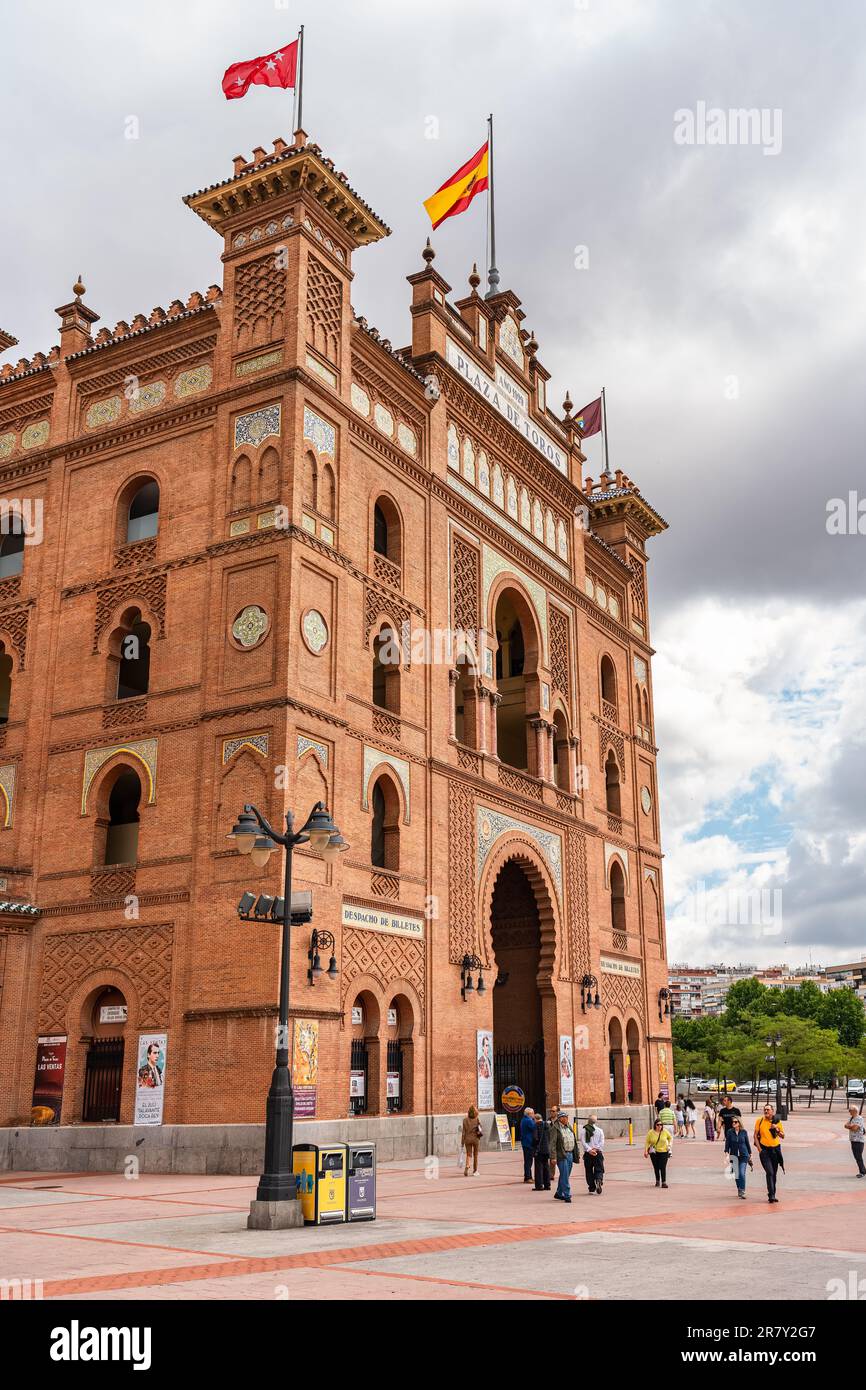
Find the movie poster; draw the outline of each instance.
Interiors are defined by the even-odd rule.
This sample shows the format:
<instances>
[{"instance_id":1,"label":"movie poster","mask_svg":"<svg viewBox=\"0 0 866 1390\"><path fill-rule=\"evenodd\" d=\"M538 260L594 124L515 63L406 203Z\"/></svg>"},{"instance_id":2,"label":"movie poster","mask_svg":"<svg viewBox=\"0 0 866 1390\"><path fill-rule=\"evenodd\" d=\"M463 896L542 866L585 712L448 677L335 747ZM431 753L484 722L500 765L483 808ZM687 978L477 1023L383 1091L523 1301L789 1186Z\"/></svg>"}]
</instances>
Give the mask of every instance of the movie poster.
<instances>
[{"instance_id":1,"label":"movie poster","mask_svg":"<svg viewBox=\"0 0 866 1390\"><path fill-rule=\"evenodd\" d=\"M490 1110L494 1108L493 1032L489 1030L477 1030L477 1043L476 1067L477 1075L477 1110Z\"/></svg>"},{"instance_id":2,"label":"movie poster","mask_svg":"<svg viewBox=\"0 0 866 1390\"><path fill-rule=\"evenodd\" d=\"M560 1035L559 1041L560 1057L560 1103L564 1106L574 1106L574 1059L571 1039L569 1035Z\"/></svg>"},{"instance_id":3,"label":"movie poster","mask_svg":"<svg viewBox=\"0 0 866 1390\"><path fill-rule=\"evenodd\" d=\"M32 1103L31 1120L32 1125L55 1125L60 1123L65 1071L67 1036L38 1036Z\"/></svg>"},{"instance_id":4,"label":"movie poster","mask_svg":"<svg viewBox=\"0 0 866 1390\"><path fill-rule=\"evenodd\" d=\"M154 1034L139 1034L138 1044L134 1123L138 1125L161 1125L163 1121L167 1037L166 1033Z\"/></svg>"},{"instance_id":5,"label":"movie poster","mask_svg":"<svg viewBox=\"0 0 866 1390\"><path fill-rule=\"evenodd\" d=\"M669 1083L668 1062L667 1043L658 1043L658 1064L659 1092L665 1099L669 1099Z\"/></svg>"},{"instance_id":6,"label":"movie poster","mask_svg":"<svg viewBox=\"0 0 866 1390\"><path fill-rule=\"evenodd\" d=\"M319 1028L318 1020L297 1018L294 1023L292 1066L292 1084L294 1096L294 1116L300 1118L312 1118L316 1116L317 1100Z\"/></svg>"}]
</instances>

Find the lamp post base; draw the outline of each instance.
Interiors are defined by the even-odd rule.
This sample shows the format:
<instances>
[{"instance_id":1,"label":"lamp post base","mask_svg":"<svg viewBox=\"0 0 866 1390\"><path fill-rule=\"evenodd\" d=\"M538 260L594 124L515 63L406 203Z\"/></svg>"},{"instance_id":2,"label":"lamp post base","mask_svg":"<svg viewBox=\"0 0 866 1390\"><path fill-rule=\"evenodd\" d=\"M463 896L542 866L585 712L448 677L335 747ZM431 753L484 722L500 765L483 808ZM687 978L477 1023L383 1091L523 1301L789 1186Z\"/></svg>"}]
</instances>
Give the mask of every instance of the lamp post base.
<instances>
[{"instance_id":1,"label":"lamp post base","mask_svg":"<svg viewBox=\"0 0 866 1390\"><path fill-rule=\"evenodd\" d=\"M247 1223L247 1228L253 1230L278 1230L304 1226L304 1217L301 1203L297 1199L291 1198L287 1200L273 1201L251 1200Z\"/></svg>"}]
</instances>

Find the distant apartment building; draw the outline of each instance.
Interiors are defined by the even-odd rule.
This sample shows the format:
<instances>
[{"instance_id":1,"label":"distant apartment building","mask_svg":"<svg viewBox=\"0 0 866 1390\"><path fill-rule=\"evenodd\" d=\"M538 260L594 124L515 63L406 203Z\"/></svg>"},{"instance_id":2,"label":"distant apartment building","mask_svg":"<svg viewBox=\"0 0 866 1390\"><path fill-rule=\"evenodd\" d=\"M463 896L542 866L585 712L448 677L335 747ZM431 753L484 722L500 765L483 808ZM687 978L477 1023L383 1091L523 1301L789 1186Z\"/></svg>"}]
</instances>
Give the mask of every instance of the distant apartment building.
<instances>
[{"instance_id":1,"label":"distant apartment building","mask_svg":"<svg viewBox=\"0 0 866 1390\"><path fill-rule=\"evenodd\" d=\"M848 987L854 990L866 1009L866 957L861 957L858 961L850 963L829 966L825 967L825 976L833 988Z\"/></svg>"}]
</instances>

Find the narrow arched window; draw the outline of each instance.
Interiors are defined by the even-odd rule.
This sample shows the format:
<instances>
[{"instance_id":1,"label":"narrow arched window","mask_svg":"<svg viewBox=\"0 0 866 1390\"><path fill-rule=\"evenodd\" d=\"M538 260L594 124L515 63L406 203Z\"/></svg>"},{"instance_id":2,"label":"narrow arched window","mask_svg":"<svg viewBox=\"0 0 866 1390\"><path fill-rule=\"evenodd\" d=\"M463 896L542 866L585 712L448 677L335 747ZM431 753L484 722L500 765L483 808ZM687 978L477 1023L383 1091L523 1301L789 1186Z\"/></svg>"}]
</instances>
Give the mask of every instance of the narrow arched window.
<instances>
[{"instance_id":1,"label":"narrow arched window","mask_svg":"<svg viewBox=\"0 0 866 1390\"><path fill-rule=\"evenodd\" d=\"M12 685L13 657L5 649L5 645L0 641L0 725L8 723L11 699Z\"/></svg>"},{"instance_id":2,"label":"narrow arched window","mask_svg":"<svg viewBox=\"0 0 866 1390\"><path fill-rule=\"evenodd\" d=\"M135 864L138 858L139 810L142 789L138 774L131 769L124 769L117 778L110 793L108 804L108 820L104 861L105 865L122 864Z\"/></svg>"},{"instance_id":3,"label":"narrow arched window","mask_svg":"<svg viewBox=\"0 0 866 1390\"><path fill-rule=\"evenodd\" d=\"M385 557L399 570L402 564L402 531L399 513L394 503L387 496L381 496L375 505L373 519L373 549L375 554Z\"/></svg>"},{"instance_id":4,"label":"narrow arched window","mask_svg":"<svg viewBox=\"0 0 866 1390\"><path fill-rule=\"evenodd\" d=\"M606 808L609 814L621 817L621 803L620 770L614 753L611 749L605 764L605 778Z\"/></svg>"},{"instance_id":5,"label":"narrow arched window","mask_svg":"<svg viewBox=\"0 0 866 1390\"><path fill-rule=\"evenodd\" d=\"M400 706L400 666L401 656L395 632L391 627L385 625L375 639L373 646L372 703L381 708L398 714Z\"/></svg>"},{"instance_id":6,"label":"narrow arched window","mask_svg":"<svg viewBox=\"0 0 866 1390\"><path fill-rule=\"evenodd\" d=\"M611 926L615 939L614 944L618 946L626 934L625 887L625 878L621 867L615 859L611 865L610 877L611 897Z\"/></svg>"},{"instance_id":7,"label":"narrow arched window","mask_svg":"<svg viewBox=\"0 0 866 1390\"><path fill-rule=\"evenodd\" d=\"M158 533L160 496L158 483L150 478L136 490L129 504L126 533L126 542L131 543L154 536Z\"/></svg>"},{"instance_id":8,"label":"narrow arched window","mask_svg":"<svg viewBox=\"0 0 866 1390\"><path fill-rule=\"evenodd\" d=\"M23 530L19 531L11 531L3 535L0 541L0 579L20 574L23 566L23 556L25 539Z\"/></svg>"},{"instance_id":9,"label":"narrow arched window","mask_svg":"<svg viewBox=\"0 0 866 1390\"><path fill-rule=\"evenodd\" d=\"M389 777L379 777L374 785L372 792L371 863L374 867L395 871L399 870L399 828L400 802L394 786Z\"/></svg>"},{"instance_id":10,"label":"narrow arched window","mask_svg":"<svg viewBox=\"0 0 866 1390\"><path fill-rule=\"evenodd\" d=\"M604 655L601 662L601 694L603 703L610 707L610 712L616 715L617 707L617 685L615 668L610 656Z\"/></svg>"},{"instance_id":11,"label":"narrow arched window","mask_svg":"<svg viewBox=\"0 0 866 1390\"><path fill-rule=\"evenodd\" d=\"M117 700L139 697L148 693L149 685L151 628L134 609L128 618L129 627L120 635L117 692Z\"/></svg>"}]
</instances>

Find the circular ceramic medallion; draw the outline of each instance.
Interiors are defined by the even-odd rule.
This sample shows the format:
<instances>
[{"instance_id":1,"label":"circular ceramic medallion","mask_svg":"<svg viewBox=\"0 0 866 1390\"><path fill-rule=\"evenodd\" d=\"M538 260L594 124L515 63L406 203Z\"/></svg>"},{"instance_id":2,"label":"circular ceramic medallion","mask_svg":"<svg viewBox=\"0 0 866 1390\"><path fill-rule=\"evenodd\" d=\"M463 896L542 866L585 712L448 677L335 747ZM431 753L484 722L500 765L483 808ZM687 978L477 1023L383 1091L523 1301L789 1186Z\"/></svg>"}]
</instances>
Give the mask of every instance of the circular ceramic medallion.
<instances>
[{"instance_id":1,"label":"circular ceramic medallion","mask_svg":"<svg viewBox=\"0 0 866 1390\"><path fill-rule=\"evenodd\" d=\"M327 624L323 616L318 610L310 609L304 615L302 619L302 631L305 642L311 651L315 654L320 654L328 644L329 634Z\"/></svg>"},{"instance_id":2,"label":"circular ceramic medallion","mask_svg":"<svg viewBox=\"0 0 866 1390\"><path fill-rule=\"evenodd\" d=\"M268 630L269 622L266 612L260 607L256 605L249 605L240 612L233 623L231 631L233 637L240 646L246 649L256 646L263 638Z\"/></svg>"},{"instance_id":3,"label":"circular ceramic medallion","mask_svg":"<svg viewBox=\"0 0 866 1390\"><path fill-rule=\"evenodd\" d=\"M645 814L649 815L652 807L652 798L651 793L648 787L645 786L641 788L640 796L642 808Z\"/></svg>"}]
</instances>

